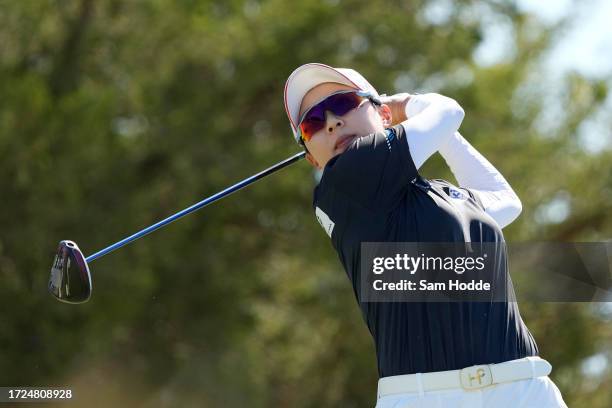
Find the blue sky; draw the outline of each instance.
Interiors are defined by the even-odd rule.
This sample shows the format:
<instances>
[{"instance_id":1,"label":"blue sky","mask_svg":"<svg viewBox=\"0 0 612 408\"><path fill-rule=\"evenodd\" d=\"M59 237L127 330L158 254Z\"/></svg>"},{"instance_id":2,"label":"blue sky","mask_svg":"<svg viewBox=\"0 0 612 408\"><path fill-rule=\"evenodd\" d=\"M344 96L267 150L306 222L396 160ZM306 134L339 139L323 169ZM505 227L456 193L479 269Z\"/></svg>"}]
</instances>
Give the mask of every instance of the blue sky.
<instances>
[{"instance_id":1,"label":"blue sky","mask_svg":"<svg viewBox=\"0 0 612 408\"><path fill-rule=\"evenodd\" d=\"M585 75L600 78L612 76L612 25L608 22L612 14L612 2L604 0L571 1L567 0L544 1L528 0L517 0L518 9L534 15L542 22L551 25L566 17L570 20L566 31L561 34L548 56L546 63L547 68L558 73L576 70ZM487 25L485 21L485 40L474 56L476 61L484 65L493 64L507 57L511 54L509 41L511 37L509 22L502 20L491 20Z\"/></svg>"},{"instance_id":2,"label":"blue sky","mask_svg":"<svg viewBox=\"0 0 612 408\"><path fill-rule=\"evenodd\" d=\"M566 70L575 69L584 74L593 77L609 77L612 73L612 25L609 20L612 15L612 2L605 0L570 1L566 0L547 1L525 0L517 0L518 5L521 9L537 15L543 22L554 23L567 16L571 17L569 30L564 34L551 52L549 60L552 69Z\"/></svg>"},{"instance_id":3,"label":"blue sky","mask_svg":"<svg viewBox=\"0 0 612 408\"><path fill-rule=\"evenodd\" d=\"M539 128L542 134L555 134L555 118L563 114L563 106L559 105L559 94L563 92L562 80L563 75L571 71L576 71L588 78L606 80L612 90L612 23L608 22L612 14L612 1L598 0L573 1L569 0L542 1L532 0L516 0L519 9L534 15L538 20L551 25L566 17L569 22L564 31L556 38L553 46L542 61L537 80L545 81L549 94L545 96L549 108L534 125ZM501 17L488 16L483 14L484 40L474 53L474 59L478 64L486 66L512 58L513 54L513 36L511 22ZM612 107L612 91L603 107L581 125L578 134L578 139L585 151L598 154L602 149L612 148ZM442 16L445 0L440 0L437 7L433 7L433 19Z\"/></svg>"}]
</instances>

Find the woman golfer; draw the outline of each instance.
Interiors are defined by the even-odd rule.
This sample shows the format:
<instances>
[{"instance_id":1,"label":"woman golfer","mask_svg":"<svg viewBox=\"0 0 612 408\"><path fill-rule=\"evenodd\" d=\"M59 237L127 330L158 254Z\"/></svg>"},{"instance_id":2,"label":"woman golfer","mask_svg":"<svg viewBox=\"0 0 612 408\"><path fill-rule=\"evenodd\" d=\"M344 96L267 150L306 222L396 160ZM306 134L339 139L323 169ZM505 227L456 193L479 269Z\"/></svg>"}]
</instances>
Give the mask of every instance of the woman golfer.
<instances>
[{"instance_id":1,"label":"woman golfer","mask_svg":"<svg viewBox=\"0 0 612 408\"><path fill-rule=\"evenodd\" d=\"M286 81L284 96L285 106L295 138L307 151L306 159L324 174L314 192L315 215L329 237L352 283L357 300L376 347L379 375L377 407L565 407L560 392L549 378L551 364L539 358L536 342L521 319L516 302L365 302L359 290L361 242L490 242L506 257L502 228L511 223L521 212L520 200L501 174L457 132L464 116L462 108L453 100L438 94L380 96L372 85L356 71L312 63L297 68ZM442 180L426 180L417 171L434 152L440 152L458 181L460 188ZM503 275L507 276L507 262L501 264Z\"/></svg>"}]
</instances>

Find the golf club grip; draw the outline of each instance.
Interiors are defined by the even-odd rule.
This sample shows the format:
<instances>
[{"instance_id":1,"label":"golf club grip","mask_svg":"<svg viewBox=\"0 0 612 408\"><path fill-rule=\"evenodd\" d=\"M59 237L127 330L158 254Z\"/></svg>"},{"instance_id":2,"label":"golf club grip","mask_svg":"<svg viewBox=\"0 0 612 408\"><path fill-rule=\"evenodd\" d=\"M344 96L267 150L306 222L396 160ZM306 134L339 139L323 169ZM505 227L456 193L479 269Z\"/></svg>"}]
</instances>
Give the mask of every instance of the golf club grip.
<instances>
[{"instance_id":1,"label":"golf club grip","mask_svg":"<svg viewBox=\"0 0 612 408\"><path fill-rule=\"evenodd\" d=\"M174 221L199 209L243 188L256 181L285 167L305 157L306 152L300 152L262 171L239 182L195 204L160 221L136 233L101 250L87 257L85 262L90 262L111 252L162 227Z\"/></svg>"}]
</instances>

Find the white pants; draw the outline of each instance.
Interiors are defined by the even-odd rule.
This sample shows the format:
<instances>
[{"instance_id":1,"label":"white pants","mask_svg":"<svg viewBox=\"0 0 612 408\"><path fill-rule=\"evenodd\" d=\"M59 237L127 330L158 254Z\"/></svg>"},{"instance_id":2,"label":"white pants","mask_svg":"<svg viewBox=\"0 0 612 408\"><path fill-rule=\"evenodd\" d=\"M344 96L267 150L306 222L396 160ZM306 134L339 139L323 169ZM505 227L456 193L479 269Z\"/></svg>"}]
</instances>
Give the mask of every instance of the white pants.
<instances>
[{"instance_id":1,"label":"white pants","mask_svg":"<svg viewBox=\"0 0 612 408\"><path fill-rule=\"evenodd\" d=\"M377 401L376 408L439 408L443 407L468 408L567 408L559 390L549 377L545 376L499 384L477 390L467 391L460 388L456 389L426 392L422 395L415 393L396 394L384 396Z\"/></svg>"}]
</instances>

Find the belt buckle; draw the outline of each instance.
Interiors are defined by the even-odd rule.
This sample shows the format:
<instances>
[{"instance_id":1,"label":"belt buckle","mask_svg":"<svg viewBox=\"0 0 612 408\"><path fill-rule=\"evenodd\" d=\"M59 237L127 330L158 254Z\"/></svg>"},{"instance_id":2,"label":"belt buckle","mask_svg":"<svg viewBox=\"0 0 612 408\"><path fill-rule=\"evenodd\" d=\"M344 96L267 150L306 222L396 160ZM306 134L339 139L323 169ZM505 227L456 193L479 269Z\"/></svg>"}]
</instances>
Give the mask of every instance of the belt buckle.
<instances>
[{"instance_id":1,"label":"belt buckle","mask_svg":"<svg viewBox=\"0 0 612 408\"><path fill-rule=\"evenodd\" d=\"M462 388L466 390L473 390L483 388L492 384L493 380L490 367L489 365L474 365L476 366L467 367L460 370L460 380Z\"/></svg>"}]
</instances>

